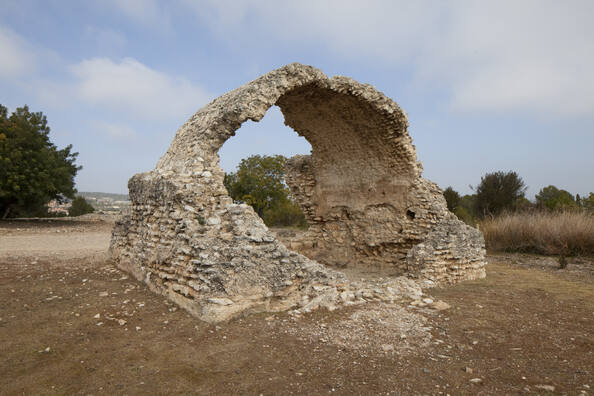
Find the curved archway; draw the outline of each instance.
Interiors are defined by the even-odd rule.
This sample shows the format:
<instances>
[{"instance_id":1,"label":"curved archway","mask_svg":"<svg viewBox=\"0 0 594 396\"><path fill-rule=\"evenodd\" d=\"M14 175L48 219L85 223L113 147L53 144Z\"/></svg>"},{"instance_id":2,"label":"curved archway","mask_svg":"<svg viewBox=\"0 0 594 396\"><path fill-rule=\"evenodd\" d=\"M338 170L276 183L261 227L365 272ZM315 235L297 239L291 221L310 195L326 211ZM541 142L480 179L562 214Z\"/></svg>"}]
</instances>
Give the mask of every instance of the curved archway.
<instances>
[{"instance_id":1,"label":"curved archway","mask_svg":"<svg viewBox=\"0 0 594 396\"><path fill-rule=\"evenodd\" d=\"M302 289L317 284L329 286L345 283L342 274L325 267L312 259L328 264L390 267L412 276L443 282L484 276L484 243L479 232L466 226L449 213L440 189L421 177L421 167L407 129L407 117L397 104L372 87L345 77L326 77L321 71L310 66L292 64L271 72L218 98L200 110L179 129L169 149L152 171L134 176L129 183L133 212L116 226L112 240L111 251L117 264L202 318L227 317L260 305L264 309L283 309L294 304ZM279 105L287 124L311 143L311 156L297 156L291 160L287 181L311 224L306 238L292 252L277 241L250 207L233 204L223 185L224 173L218 165L218 150L246 120L260 121L270 106Z\"/></svg>"}]
</instances>

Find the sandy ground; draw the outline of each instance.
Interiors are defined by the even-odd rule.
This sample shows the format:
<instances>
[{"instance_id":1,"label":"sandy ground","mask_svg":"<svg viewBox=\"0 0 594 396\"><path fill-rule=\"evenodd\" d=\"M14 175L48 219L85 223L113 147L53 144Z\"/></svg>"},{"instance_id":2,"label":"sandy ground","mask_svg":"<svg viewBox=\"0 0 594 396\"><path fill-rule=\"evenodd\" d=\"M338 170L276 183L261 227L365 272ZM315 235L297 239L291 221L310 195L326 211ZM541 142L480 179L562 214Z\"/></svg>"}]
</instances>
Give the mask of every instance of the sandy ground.
<instances>
[{"instance_id":1,"label":"sandy ground","mask_svg":"<svg viewBox=\"0 0 594 396\"><path fill-rule=\"evenodd\" d=\"M556 270L553 259L516 255L490 256L486 279L428 291L434 297L449 303L452 308L442 311L398 305L368 304L329 312L320 310L297 319L283 313L253 315L215 326L197 320L112 266L106 256L112 221L0 222L0 394L9 394L319 394L485 394L594 394L594 286L591 260L573 259L566 270Z\"/></svg>"}]
</instances>

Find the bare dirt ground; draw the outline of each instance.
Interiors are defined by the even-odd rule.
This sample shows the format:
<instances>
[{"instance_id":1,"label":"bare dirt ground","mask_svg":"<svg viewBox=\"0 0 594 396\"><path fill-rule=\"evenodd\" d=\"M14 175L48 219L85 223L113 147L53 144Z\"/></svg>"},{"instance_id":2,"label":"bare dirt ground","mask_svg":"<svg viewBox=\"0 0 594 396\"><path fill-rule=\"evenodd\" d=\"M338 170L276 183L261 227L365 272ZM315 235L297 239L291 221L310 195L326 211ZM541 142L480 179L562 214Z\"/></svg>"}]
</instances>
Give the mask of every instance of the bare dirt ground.
<instances>
[{"instance_id":1,"label":"bare dirt ground","mask_svg":"<svg viewBox=\"0 0 594 396\"><path fill-rule=\"evenodd\" d=\"M555 270L554 261L533 256L502 255L490 256L486 279L427 291L435 298L449 303L452 308L440 311L408 306L371 303L330 312L320 310L296 319L284 313L254 315L215 326L197 320L112 266L106 256L112 222L68 221L0 222L0 394L329 394L471 394L475 395L530 394L594 394L594 285L591 260L570 260L566 270Z\"/></svg>"}]
</instances>

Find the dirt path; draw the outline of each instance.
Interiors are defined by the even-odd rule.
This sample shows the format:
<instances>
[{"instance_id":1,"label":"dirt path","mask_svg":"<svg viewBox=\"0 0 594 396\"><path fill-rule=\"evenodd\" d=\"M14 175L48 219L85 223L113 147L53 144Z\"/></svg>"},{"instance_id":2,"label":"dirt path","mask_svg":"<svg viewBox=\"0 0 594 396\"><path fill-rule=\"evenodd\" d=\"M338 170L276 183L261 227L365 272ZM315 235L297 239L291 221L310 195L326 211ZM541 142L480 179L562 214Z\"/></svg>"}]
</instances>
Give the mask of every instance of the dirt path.
<instances>
[{"instance_id":1,"label":"dirt path","mask_svg":"<svg viewBox=\"0 0 594 396\"><path fill-rule=\"evenodd\" d=\"M0 221L0 258L10 257L15 258L20 257L25 259L38 257L50 257L62 260L66 259L96 257L105 260L111 232L115 219L108 217L104 220L88 221L79 221L66 218L32 221Z\"/></svg>"},{"instance_id":2,"label":"dirt path","mask_svg":"<svg viewBox=\"0 0 594 396\"><path fill-rule=\"evenodd\" d=\"M321 311L295 319L286 314L254 315L216 326L200 322L111 266L105 259L110 225L105 223L79 223L52 225L0 223L0 394L264 394L487 394L592 394L594 387L594 288L591 277L563 276L563 272L511 266L506 257L491 257L487 279L429 291L435 297L446 301L453 308L439 312L418 308L369 304L331 312Z\"/></svg>"}]
</instances>

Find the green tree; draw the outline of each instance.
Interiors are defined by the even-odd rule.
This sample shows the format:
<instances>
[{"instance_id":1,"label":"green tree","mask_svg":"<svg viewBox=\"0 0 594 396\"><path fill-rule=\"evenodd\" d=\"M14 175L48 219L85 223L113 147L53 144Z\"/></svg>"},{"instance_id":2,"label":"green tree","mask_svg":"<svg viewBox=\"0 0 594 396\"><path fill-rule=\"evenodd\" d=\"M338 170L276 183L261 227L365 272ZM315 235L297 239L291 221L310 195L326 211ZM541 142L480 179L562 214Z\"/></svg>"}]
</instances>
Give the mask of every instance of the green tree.
<instances>
[{"instance_id":1,"label":"green tree","mask_svg":"<svg viewBox=\"0 0 594 396\"><path fill-rule=\"evenodd\" d=\"M230 196L237 202L243 202L251 205L259 216L270 226L280 225L284 226L293 225L300 226L305 224L305 219L297 204L293 200L284 181L287 158L281 155L267 156L254 155L242 160L239 165L236 172L225 175L224 184Z\"/></svg>"},{"instance_id":2,"label":"green tree","mask_svg":"<svg viewBox=\"0 0 594 396\"><path fill-rule=\"evenodd\" d=\"M443 194L446 200L448 209L452 212L455 212L457 207L459 206L461 199L461 197L459 193L454 190L451 186L450 186L445 189Z\"/></svg>"},{"instance_id":3,"label":"green tree","mask_svg":"<svg viewBox=\"0 0 594 396\"><path fill-rule=\"evenodd\" d=\"M45 116L40 112L30 112L27 106L18 109L9 116L6 107L0 105L0 216L4 218L10 216L37 214L44 210L44 206L51 198L60 200L66 197L72 198L76 191L74 187L74 178L80 167L74 164L78 153L73 153L71 144L60 150L50 141L49 136L50 129Z\"/></svg>"},{"instance_id":4,"label":"green tree","mask_svg":"<svg viewBox=\"0 0 594 396\"><path fill-rule=\"evenodd\" d=\"M536 196L536 202L539 208L546 208L550 210L559 210L577 208L578 205L573 195L565 190L560 189L550 184L549 186L542 188Z\"/></svg>"},{"instance_id":5,"label":"green tree","mask_svg":"<svg viewBox=\"0 0 594 396\"><path fill-rule=\"evenodd\" d=\"M505 211L514 211L525 196L527 187L522 179L517 173L512 171L507 172L497 171L499 172L488 173L483 176L479 185L476 187L475 212L479 217L483 217L487 215L497 215Z\"/></svg>"},{"instance_id":6,"label":"green tree","mask_svg":"<svg viewBox=\"0 0 594 396\"><path fill-rule=\"evenodd\" d=\"M471 217L476 217L475 211L476 205L476 194L465 194L461 199L459 205L459 207L463 208L467 214L468 213Z\"/></svg>"},{"instance_id":7,"label":"green tree","mask_svg":"<svg viewBox=\"0 0 594 396\"><path fill-rule=\"evenodd\" d=\"M78 216L94 212L95 210L92 205L87 202L82 196L76 196L73 200L71 206L69 210L69 216Z\"/></svg>"}]
</instances>

